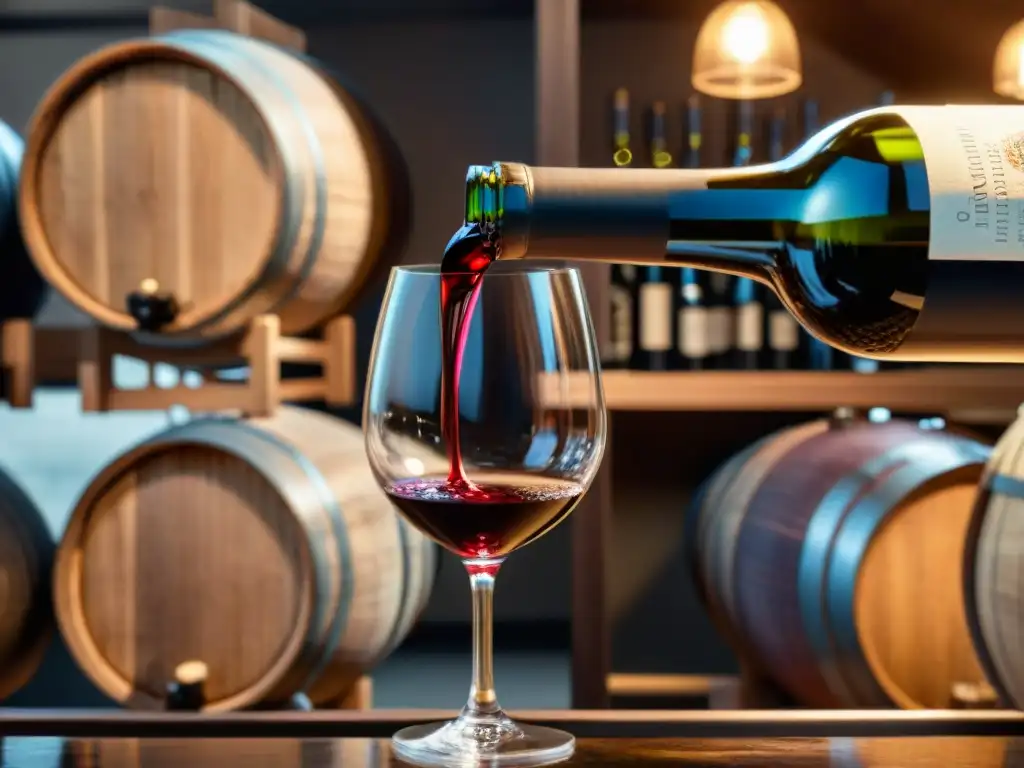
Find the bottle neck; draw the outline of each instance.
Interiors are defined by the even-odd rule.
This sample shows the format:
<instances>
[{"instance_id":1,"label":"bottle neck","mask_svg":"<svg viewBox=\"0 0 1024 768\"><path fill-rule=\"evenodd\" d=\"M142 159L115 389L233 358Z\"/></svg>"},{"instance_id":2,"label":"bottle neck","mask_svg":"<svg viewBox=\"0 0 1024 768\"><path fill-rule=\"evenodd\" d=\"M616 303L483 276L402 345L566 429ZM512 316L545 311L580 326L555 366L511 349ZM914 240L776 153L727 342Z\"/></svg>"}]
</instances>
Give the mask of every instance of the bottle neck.
<instances>
[{"instance_id":1,"label":"bottle neck","mask_svg":"<svg viewBox=\"0 0 1024 768\"><path fill-rule=\"evenodd\" d=\"M493 229L500 243L499 259L526 258L660 264L707 269L766 281L774 262L772 254L780 248L773 225L786 206L774 199L780 190L739 187L735 181L763 173L767 166L721 169L654 169L533 167L514 163L499 163L492 166L473 166L467 179L467 222ZM722 182L730 188L708 188Z\"/></svg>"}]
</instances>

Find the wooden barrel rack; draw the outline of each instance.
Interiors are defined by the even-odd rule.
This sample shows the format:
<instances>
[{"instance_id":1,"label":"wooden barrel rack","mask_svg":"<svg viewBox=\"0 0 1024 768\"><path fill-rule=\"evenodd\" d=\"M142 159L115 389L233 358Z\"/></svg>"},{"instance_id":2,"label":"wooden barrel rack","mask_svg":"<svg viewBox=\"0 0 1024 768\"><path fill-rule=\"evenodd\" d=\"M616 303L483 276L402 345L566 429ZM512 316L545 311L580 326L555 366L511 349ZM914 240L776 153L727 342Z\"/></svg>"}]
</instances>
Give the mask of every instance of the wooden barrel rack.
<instances>
[{"instance_id":1,"label":"wooden barrel rack","mask_svg":"<svg viewBox=\"0 0 1024 768\"><path fill-rule=\"evenodd\" d=\"M34 388L40 380L37 367L42 355L53 353L44 347L57 341L75 351L60 366L73 365L82 397L83 412L164 409L178 405L199 411L234 410L250 416L270 416L280 403L322 400L333 407L344 407L357 401L355 370L355 326L352 318L344 315L327 322L322 340L281 336L278 316L265 314L251 322L246 334L197 349L154 348L139 342L126 332L103 328L92 328L67 332L59 337L24 320L7 321L0 330L2 340L3 396L13 408L32 408ZM248 366L248 375L244 381L205 380L194 388L181 383L169 388L158 387L151 372L158 363L184 370L208 370L224 366ZM113 364L117 355L144 361L150 368L149 384L141 389L119 389L113 380ZM282 362L313 364L320 367L322 373L309 377L284 380L281 373Z\"/></svg>"}]
</instances>

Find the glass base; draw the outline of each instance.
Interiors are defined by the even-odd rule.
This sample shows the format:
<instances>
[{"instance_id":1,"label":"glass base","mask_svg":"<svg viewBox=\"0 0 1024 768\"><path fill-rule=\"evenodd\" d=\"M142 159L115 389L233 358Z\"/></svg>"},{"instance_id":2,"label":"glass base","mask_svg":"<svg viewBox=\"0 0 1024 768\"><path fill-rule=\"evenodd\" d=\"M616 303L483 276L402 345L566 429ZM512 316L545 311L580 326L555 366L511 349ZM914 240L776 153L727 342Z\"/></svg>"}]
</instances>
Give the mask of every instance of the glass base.
<instances>
[{"instance_id":1,"label":"glass base","mask_svg":"<svg viewBox=\"0 0 1024 768\"><path fill-rule=\"evenodd\" d=\"M471 766L534 767L560 762L571 758L575 749L575 738L569 733L546 727L515 723L502 712L493 715L479 716L462 715L454 721L429 723L405 728L394 735L392 745L395 756L406 762L428 768L467 768Z\"/></svg>"}]
</instances>

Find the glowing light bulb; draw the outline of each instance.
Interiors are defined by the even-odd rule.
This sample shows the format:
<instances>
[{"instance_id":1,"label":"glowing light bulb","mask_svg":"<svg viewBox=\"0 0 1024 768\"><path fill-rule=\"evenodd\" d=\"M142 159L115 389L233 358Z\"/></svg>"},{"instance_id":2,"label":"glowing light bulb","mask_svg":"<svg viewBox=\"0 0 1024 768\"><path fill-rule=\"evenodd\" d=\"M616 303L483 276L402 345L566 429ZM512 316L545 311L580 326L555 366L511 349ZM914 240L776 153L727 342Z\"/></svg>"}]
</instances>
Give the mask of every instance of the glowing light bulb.
<instances>
[{"instance_id":1,"label":"glowing light bulb","mask_svg":"<svg viewBox=\"0 0 1024 768\"><path fill-rule=\"evenodd\" d=\"M767 52L769 41L769 29L761 9L752 2L738 8L724 26L722 32L722 43L726 52L735 59L744 64L752 64L762 58Z\"/></svg>"}]
</instances>

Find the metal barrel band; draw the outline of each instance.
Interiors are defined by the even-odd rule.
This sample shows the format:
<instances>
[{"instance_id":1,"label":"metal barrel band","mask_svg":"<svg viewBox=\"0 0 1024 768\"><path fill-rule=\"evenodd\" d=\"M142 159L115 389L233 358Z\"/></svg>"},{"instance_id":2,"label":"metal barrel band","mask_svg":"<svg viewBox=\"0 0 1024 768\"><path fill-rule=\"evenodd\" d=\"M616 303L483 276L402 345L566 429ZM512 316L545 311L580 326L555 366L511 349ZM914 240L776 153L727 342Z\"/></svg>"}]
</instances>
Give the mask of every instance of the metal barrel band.
<instances>
[{"instance_id":1,"label":"metal barrel band","mask_svg":"<svg viewBox=\"0 0 1024 768\"><path fill-rule=\"evenodd\" d=\"M854 602L857 582L864 557L875 534L893 509L892 500L904 498L931 481L947 473L975 463L976 459L951 445L936 444L925 461L906 462L861 498L841 523L830 560L825 590L828 624L837 653L835 657L840 673L858 693L859 700L877 706L888 706L892 699L874 677L867 679L857 673L855 668L868 664L859 641Z\"/></svg>"},{"instance_id":2,"label":"metal barrel band","mask_svg":"<svg viewBox=\"0 0 1024 768\"><path fill-rule=\"evenodd\" d=\"M917 441L899 446L869 460L838 482L822 499L812 515L806 531L798 567L798 596L804 628L818 659L820 671L832 691L849 705L855 704L855 698L832 661L837 653L827 622L828 612L825 586L834 542L843 521L860 492L883 473L908 460L927 455L936 443Z\"/></svg>"}]
</instances>

